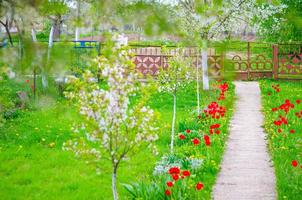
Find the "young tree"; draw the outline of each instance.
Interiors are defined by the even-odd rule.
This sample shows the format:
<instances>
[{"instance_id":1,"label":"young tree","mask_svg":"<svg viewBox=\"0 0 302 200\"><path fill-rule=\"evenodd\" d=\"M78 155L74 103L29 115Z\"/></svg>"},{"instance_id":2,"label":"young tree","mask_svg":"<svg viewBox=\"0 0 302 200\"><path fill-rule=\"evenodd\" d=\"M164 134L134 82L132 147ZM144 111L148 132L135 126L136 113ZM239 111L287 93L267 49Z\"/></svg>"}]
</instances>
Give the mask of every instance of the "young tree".
<instances>
[{"instance_id":1,"label":"young tree","mask_svg":"<svg viewBox=\"0 0 302 200\"><path fill-rule=\"evenodd\" d=\"M137 82L137 75L134 71L133 65L125 49L121 48L117 48L111 44L106 43L104 54L98 58L97 69L90 71L86 71L81 78L75 78L70 79L70 85L73 89L66 93L67 97L73 99L77 103L80 112L85 118L85 134L78 137L73 140L69 141L64 145L64 149L70 150L74 151L77 155L85 155L89 154L91 159L98 163L100 162L101 158L107 159L111 161L112 171L112 190L114 199L118 200L117 183L117 174L119 165L125 157L134 153L144 145L148 145L148 147L153 148L152 142L157 139L156 114L145 105L150 93ZM98 74L93 72L101 71L101 77L105 85L100 85L95 81ZM134 97L137 93L139 97Z\"/></svg>"},{"instance_id":2,"label":"young tree","mask_svg":"<svg viewBox=\"0 0 302 200\"><path fill-rule=\"evenodd\" d=\"M159 91L167 92L173 95L173 114L171 130L171 136L170 151L173 152L174 143L175 129L176 114L177 100L177 95L178 89L185 86L190 80L190 64L189 60L184 58L182 49L176 49L175 53L176 54L169 58L169 66L165 69L161 69L161 71L158 77Z\"/></svg>"}]
</instances>

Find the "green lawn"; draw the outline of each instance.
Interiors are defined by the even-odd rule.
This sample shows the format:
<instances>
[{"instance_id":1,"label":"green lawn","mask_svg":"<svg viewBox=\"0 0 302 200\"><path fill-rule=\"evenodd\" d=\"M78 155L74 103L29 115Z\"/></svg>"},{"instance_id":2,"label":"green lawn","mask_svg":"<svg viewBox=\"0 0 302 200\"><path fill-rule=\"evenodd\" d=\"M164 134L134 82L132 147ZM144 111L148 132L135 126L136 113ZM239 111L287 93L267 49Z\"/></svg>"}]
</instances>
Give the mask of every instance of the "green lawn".
<instances>
[{"instance_id":1,"label":"green lawn","mask_svg":"<svg viewBox=\"0 0 302 200\"><path fill-rule=\"evenodd\" d=\"M265 116L265 128L269 142L269 146L274 164L277 181L278 199L284 199L297 200L301 199L302 189L302 118L298 118L295 113L302 111L302 103L298 104L295 100L302 100L302 82L276 81L265 80L260 82L262 94L263 109ZM290 109L287 115L283 110L272 111L272 108L278 107L282 104L284 104L287 98L294 107ZM279 115L285 117L288 121L288 125L275 126L274 121L278 119ZM279 84L280 92L276 92L272 85L276 85ZM292 166L292 160L298 160L298 166L296 167ZM296 133L289 133L292 129Z\"/></svg>"},{"instance_id":2,"label":"green lawn","mask_svg":"<svg viewBox=\"0 0 302 200\"><path fill-rule=\"evenodd\" d=\"M74 123L79 123L81 118L73 107L64 99L52 96L40 96L39 101L33 105L31 109L27 111L23 111L16 117L8 120L0 130L0 175L1 179L0 184L0 199L91 199L112 199L111 188L111 168L109 163L104 161L100 167L100 172L96 175L96 169L91 165L82 160L75 158L74 153L62 151L62 144L71 137L71 128ZM146 150L142 150L130 160L123 162L118 172L118 183L128 183L141 180L147 181L152 174L155 164L161 157L156 157ZM209 200L212 186L215 180L224 147L224 141L227 135L227 125L232 114L233 98L234 94L233 85L230 91L225 95L228 99L226 103L229 109L226 119L221 123L225 124L223 129L222 144L219 143L219 150L212 149L209 154L210 158L205 164L205 166L200 173L204 175L205 190L203 191L205 195L204 198ZM170 139L170 131L172 115L172 106L173 100L171 95L158 93L153 96L149 104L154 109L160 113L160 138L157 144L161 155L168 152ZM185 121L191 114L192 110L196 105L195 85L193 83L179 92L177 105L177 123ZM209 92L202 92L201 97L203 106L216 99L218 95L218 91L211 91ZM122 199L126 199L127 195L127 191L119 184L118 186L119 194Z\"/></svg>"}]
</instances>

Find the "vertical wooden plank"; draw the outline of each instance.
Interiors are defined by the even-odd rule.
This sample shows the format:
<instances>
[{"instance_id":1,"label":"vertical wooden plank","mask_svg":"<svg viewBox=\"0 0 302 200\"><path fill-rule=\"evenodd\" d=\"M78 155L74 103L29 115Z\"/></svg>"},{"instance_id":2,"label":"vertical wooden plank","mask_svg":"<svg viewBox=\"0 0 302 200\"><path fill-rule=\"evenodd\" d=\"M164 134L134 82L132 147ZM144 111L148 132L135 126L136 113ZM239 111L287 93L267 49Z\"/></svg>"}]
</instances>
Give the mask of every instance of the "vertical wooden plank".
<instances>
[{"instance_id":1,"label":"vertical wooden plank","mask_svg":"<svg viewBox=\"0 0 302 200\"><path fill-rule=\"evenodd\" d=\"M278 63L279 65L278 52L279 52L278 45L274 44L273 47L273 77L274 79L278 79Z\"/></svg>"},{"instance_id":2,"label":"vertical wooden plank","mask_svg":"<svg viewBox=\"0 0 302 200\"><path fill-rule=\"evenodd\" d=\"M249 81L250 77L250 55L251 57L250 53L251 55L250 48L250 42L248 42L247 45L247 78Z\"/></svg>"}]
</instances>

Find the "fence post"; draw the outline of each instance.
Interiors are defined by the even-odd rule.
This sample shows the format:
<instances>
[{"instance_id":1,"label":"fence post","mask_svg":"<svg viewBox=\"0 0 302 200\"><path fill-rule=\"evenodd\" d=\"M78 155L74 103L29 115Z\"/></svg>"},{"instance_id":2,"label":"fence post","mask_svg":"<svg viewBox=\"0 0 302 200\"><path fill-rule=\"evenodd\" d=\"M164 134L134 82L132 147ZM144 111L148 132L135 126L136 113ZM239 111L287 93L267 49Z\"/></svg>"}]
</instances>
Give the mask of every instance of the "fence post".
<instances>
[{"instance_id":1,"label":"fence post","mask_svg":"<svg viewBox=\"0 0 302 200\"><path fill-rule=\"evenodd\" d=\"M251 55L250 48L250 42L248 42L247 45L247 77L248 81L250 78L250 53Z\"/></svg>"},{"instance_id":2,"label":"fence post","mask_svg":"<svg viewBox=\"0 0 302 200\"><path fill-rule=\"evenodd\" d=\"M278 45L274 44L273 47L273 78L276 79L278 78L278 66L279 62L278 57L278 52L279 48L278 50Z\"/></svg>"}]
</instances>

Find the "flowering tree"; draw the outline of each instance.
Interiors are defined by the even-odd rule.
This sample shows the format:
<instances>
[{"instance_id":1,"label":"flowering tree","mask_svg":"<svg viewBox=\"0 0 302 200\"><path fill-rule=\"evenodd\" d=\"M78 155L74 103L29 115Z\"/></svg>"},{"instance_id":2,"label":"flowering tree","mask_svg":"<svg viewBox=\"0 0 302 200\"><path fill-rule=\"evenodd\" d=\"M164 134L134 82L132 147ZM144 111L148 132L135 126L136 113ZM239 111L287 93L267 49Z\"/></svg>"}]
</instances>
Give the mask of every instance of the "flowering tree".
<instances>
[{"instance_id":1,"label":"flowering tree","mask_svg":"<svg viewBox=\"0 0 302 200\"><path fill-rule=\"evenodd\" d=\"M257 7L258 13L262 13L255 18L260 22L257 25L257 34L263 39L267 41L273 42L294 41L301 41L301 29L299 24L299 20L302 15L301 6L302 0L281 0L278 5L266 4Z\"/></svg>"},{"instance_id":2,"label":"flowering tree","mask_svg":"<svg viewBox=\"0 0 302 200\"><path fill-rule=\"evenodd\" d=\"M101 73L101 77L105 84L100 85L96 82L97 74L90 71L86 71L81 78L70 78L71 89L65 94L71 99L75 100L79 108L80 112L85 118L84 124L82 128L83 135L80 135L74 139L69 141L64 144L64 149L73 151L78 155L82 155L98 163L102 157L111 161L112 167L112 190L114 199L118 200L118 194L116 185L117 177L117 171L120 163L125 157L139 149L144 144L148 144L148 147L156 150L152 142L157 139L156 114L149 108L144 106L150 94L146 88L141 86L137 81L137 75L133 69L133 65L126 51L122 48L118 48L108 43L103 55L99 57L97 68ZM141 97L135 97L137 93Z\"/></svg>"},{"instance_id":3,"label":"flowering tree","mask_svg":"<svg viewBox=\"0 0 302 200\"><path fill-rule=\"evenodd\" d=\"M171 131L171 141L170 148L171 152L173 151L174 141L175 129L176 111L176 107L177 97L176 95L179 88L185 86L189 81L190 76L190 72L189 67L190 65L188 60L183 58L182 51L181 49L176 49L175 54L174 56L169 59L169 67L165 69L162 69L158 77L159 89L159 91L164 91L169 93L173 95L173 115Z\"/></svg>"},{"instance_id":4,"label":"flowering tree","mask_svg":"<svg viewBox=\"0 0 302 200\"><path fill-rule=\"evenodd\" d=\"M257 0L235 0L219 1L211 0L207 1L189 0L179 0L173 17L178 19L183 33L197 43L201 43L202 55L202 61L203 89L208 91L209 87L208 69L207 58L207 47L210 40L224 39L228 35L225 33L242 33L247 29L254 30L258 24L262 22L264 18L280 11L276 11L268 6L261 6Z\"/></svg>"}]
</instances>

